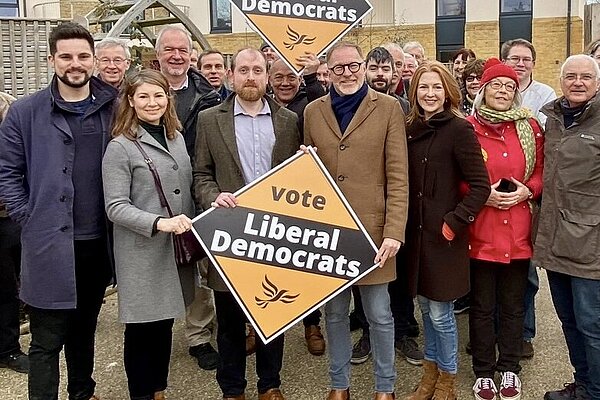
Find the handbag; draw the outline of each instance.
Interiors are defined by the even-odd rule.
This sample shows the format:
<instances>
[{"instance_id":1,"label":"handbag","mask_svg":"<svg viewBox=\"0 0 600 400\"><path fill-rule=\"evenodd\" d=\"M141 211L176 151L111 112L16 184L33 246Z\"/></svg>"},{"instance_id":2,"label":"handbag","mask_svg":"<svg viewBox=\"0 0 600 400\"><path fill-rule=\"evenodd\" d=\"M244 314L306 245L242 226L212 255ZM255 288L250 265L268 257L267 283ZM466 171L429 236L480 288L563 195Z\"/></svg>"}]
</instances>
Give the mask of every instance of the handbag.
<instances>
[{"instance_id":1,"label":"handbag","mask_svg":"<svg viewBox=\"0 0 600 400\"><path fill-rule=\"evenodd\" d=\"M189 266L206 257L206 253L196 238L191 230L178 235L172 234L175 258L176 263L178 267ZM155 186L159 196L160 202L162 207L166 208L170 218L174 216L163 190L160 178L157 170L152 160L144 150L137 139L133 141L141 153L153 176Z\"/></svg>"}]
</instances>

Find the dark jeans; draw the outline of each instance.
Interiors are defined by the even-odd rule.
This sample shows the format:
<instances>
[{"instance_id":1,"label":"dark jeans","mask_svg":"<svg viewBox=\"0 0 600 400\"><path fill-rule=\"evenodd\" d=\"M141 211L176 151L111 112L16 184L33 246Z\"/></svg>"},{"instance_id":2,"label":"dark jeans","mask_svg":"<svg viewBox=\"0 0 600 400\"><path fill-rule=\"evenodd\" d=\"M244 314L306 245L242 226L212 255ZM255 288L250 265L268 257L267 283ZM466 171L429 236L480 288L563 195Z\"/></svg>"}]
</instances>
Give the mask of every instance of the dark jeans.
<instances>
[{"instance_id":1,"label":"dark jeans","mask_svg":"<svg viewBox=\"0 0 600 400\"><path fill-rule=\"evenodd\" d=\"M529 267L529 260L512 260L510 264L490 262L471 259L471 307L469 315L469 328L474 372L477 378L482 377L493 378L495 371L519 373L521 369L520 362L522 351L524 315L524 298ZM498 316L497 334L495 320L496 312ZM496 359L496 343L498 347L498 359Z\"/></svg>"},{"instance_id":2,"label":"dark jeans","mask_svg":"<svg viewBox=\"0 0 600 400\"><path fill-rule=\"evenodd\" d=\"M17 224L13 222L8 218L0 218L0 358L6 357L20 350L19 337L19 312L20 302L18 298L18 286L17 281L20 269L20 230Z\"/></svg>"},{"instance_id":3,"label":"dark jeans","mask_svg":"<svg viewBox=\"0 0 600 400\"><path fill-rule=\"evenodd\" d=\"M171 352L173 319L142 323L129 323L125 325L124 342L124 363L127 376L129 393L132 400L154 400L154 393L165 390L167 385Z\"/></svg>"},{"instance_id":4,"label":"dark jeans","mask_svg":"<svg viewBox=\"0 0 600 400\"><path fill-rule=\"evenodd\" d=\"M313 325L319 326L318 325L320 324L320 320L322 315L321 311L318 309L307 315L303 320L303 325L306 327Z\"/></svg>"},{"instance_id":5,"label":"dark jeans","mask_svg":"<svg viewBox=\"0 0 600 400\"><path fill-rule=\"evenodd\" d=\"M218 323L217 334L217 341L220 358L217 370L216 378L224 397L242 395L248 383L245 378L246 368L245 329L246 317L233 296L230 292L214 291L216 315ZM265 345L258 337L256 341L257 348L256 353L256 372L258 376L257 388L261 394L272 388L277 388L281 385L280 372L282 365L284 342L284 336L282 335Z\"/></svg>"},{"instance_id":6,"label":"dark jeans","mask_svg":"<svg viewBox=\"0 0 600 400\"><path fill-rule=\"evenodd\" d=\"M548 280L552 298L557 315L560 320L568 349L570 361L575 370L574 376L576 383L584 385L591 399L600 399L600 280L585 279L550 271L547 271Z\"/></svg>"},{"instance_id":7,"label":"dark jeans","mask_svg":"<svg viewBox=\"0 0 600 400\"><path fill-rule=\"evenodd\" d=\"M29 400L58 400L59 374L59 355L64 345L67 367L69 400L88 400L94 394L95 382L92 378L94 363L94 346L96 325L105 290L111 276L111 272L105 239L74 241L75 259L75 271L77 291L77 309L43 309L31 307L30 316L31 341L29 355L30 366L29 373Z\"/></svg>"}]
</instances>

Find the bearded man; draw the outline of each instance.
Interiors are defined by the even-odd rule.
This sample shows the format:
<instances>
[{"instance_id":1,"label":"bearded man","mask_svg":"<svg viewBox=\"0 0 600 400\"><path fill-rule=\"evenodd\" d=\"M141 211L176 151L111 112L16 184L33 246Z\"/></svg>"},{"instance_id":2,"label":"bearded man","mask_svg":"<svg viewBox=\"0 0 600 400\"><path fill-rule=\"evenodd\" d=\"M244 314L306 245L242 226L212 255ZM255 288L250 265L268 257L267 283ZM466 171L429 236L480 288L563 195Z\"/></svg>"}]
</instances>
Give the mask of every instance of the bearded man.
<instances>
[{"instance_id":1,"label":"bearded man","mask_svg":"<svg viewBox=\"0 0 600 400\"><path fill-rule=\"evenodd\" d=\"M266 57L259 50L246 47L233 56L229 79L235 93L219 106L201 112L198 121L194 171L194 187L196 205L200 210L212 207L236 207L237 201L234 192L258 178L294 154L301 144L301 138L297 124L298 119L295 113L280 106L265 94L268 78ZM246 378L245 315L211 264L208 271L208 284L214 291L215 302L218 325L217 339L221 360L217 368L217 380L222 391L224 399L245 399ZM284 400L283 395L279 389L284 345L284 339L282 335L266 345L257 340L256 365L259 400Z\"/></svg>"}]
</instances>

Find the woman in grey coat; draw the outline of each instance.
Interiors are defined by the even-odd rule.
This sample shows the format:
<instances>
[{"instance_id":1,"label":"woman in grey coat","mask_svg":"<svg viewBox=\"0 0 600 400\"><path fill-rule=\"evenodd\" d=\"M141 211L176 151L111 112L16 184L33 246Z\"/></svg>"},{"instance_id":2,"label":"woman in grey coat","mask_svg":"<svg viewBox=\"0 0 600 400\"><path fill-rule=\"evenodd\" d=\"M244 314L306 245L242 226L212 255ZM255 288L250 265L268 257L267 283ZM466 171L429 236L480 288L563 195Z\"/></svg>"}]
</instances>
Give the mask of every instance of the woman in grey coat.
<instances>
[{"instance_id":1,"label":"woman in grey coat","mask_svg":"<svg viewBox=\"0 0 600 400\"><path fill-rule=\"evenodd\" d=\"M176 131L180 128L167 81L158 71L143 70L128 79L123 89L112 134L114 138L107 147L103 162L104 191L107 216L114 224L114 250L119 296L119 314L121 322L125 323L124 358L131 400L163 400L167 382L174 319L185 316L185 296L193 291L193 267L176 267L172 237L190 229L194 208L191 192L192 180L191 165L182 135ZM152 160L158 172L166 198L175 216L170 218L161 204L152 174L136 141Z\"/></svg>"}]
</instances>

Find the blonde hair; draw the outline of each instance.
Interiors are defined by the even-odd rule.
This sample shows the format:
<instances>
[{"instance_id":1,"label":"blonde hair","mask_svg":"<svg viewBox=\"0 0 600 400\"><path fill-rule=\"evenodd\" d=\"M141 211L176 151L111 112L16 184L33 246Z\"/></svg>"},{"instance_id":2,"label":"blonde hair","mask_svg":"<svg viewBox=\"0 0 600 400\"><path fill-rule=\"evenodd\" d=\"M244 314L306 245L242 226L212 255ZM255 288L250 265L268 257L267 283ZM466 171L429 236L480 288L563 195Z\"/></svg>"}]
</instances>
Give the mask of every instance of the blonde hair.
<instances>
[{"instance_id":1,"label":"blonde hair","mask_svg":"<svg viewBox=\"0 0 600 400\"><path fill-rule=\"evenodd\" d=\"M137 136L138 122L137 115L134 108L129 105L129 98L133 97L136 91L142 84L146 83L160 87L165 91L168 101L167 108L162 118L162 121L166 131L167 139L172 140L176 137L177 131L183 128L176 114L173 98L169 90L169 85L165 77L158 71L149 69L145 69L131 74L125 80L124 85L119 96L119 102L111 135L116 137L122 134L128 138L134 140Z\"/></svg>"},{"instance_id":2,"label":"blonde hair","mask_svg":"<svg viewBox=\"0 0 600 400\"><path fill-rule=\"evenodd\" d=\"M437 61L424 61L422 65L417 68L411 82L408 98L411 104L411 110L408 115L407 120L407 124L411 124L419 119L424 119L423 110L418 103L417 96L419 81L424 73L431 72L437 73L440 77L445 94L444 110L449 110L458 117L463 118L459 108L461 97L460 89L456 80L445 66L441 63Z\"/></svg>"}]
</instances>

